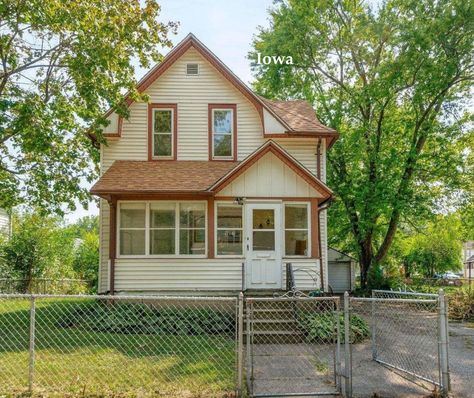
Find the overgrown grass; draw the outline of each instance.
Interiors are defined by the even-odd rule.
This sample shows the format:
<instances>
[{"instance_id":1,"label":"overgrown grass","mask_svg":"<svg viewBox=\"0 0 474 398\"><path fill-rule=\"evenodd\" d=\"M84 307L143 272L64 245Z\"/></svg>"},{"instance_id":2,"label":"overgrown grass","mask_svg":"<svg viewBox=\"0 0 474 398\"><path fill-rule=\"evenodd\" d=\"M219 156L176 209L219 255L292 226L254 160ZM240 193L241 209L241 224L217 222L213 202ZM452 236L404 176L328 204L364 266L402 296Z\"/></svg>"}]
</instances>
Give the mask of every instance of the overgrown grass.
<instances>
[{"instance_id":1,"label":"overgrown grass","mask_svg":"<svg viewBox=\"0 0 474 398\"><path fill-rule=\"evenodd\" d=\"M232 395L234 389L235 343L233 334L225 320L227 316L207 310L194 311L198 319L190 319L192 312L182 308L162 312L155 310L154 320L146 305L124 306L123 311L112 309L89 299L43 299L37 301L35 330L36 338L34 384L36 393L43 397L203 397L227 397ZM23 300L0 300L0 396L15 397L26 392L28 385L28 357L30 302ZM152 322L156 321L155 328L147 328ZM193 330L190 324L198 325Z\"/></svg>"}]
</instances>

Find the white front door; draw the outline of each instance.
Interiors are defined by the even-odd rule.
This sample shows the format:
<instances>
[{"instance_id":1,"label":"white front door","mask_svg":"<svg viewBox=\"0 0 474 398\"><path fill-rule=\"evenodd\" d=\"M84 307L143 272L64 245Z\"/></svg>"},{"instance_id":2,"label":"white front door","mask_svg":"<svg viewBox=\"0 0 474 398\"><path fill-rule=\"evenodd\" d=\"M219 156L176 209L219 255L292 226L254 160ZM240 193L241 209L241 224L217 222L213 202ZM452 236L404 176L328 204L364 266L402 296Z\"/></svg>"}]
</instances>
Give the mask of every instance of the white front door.
<instances>
[{"instance_id":1,"label":"white front door","mask_svg":"<svg viewBox=\"0 0 474 398\"><path fill-rule=\"evenodd\" d=\"M282 277L281 224L281 204L277 203L248 203L245 205L246 211L246 232L245 236L246 260L246 289L280 289L282 285Z\"/></svg>"}]
</instances>

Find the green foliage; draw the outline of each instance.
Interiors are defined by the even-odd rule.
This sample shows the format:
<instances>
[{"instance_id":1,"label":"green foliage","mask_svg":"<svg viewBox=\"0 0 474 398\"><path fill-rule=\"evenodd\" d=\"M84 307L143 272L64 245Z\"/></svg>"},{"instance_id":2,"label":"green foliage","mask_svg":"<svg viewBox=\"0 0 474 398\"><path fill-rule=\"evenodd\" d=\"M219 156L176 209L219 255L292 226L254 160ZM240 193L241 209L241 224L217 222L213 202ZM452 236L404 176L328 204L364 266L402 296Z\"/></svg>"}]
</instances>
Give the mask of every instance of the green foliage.
<instances>
[{"instance_id":1,"label":"green foliage","mask_svg":"<svg viewBox=\"0 0 474 398\"><path fill-rule=\"evenodd\" d=\"M51 0L4 0L0 5L2 28L0 42L0 207L10 208L15 204L25 202L44 211L62 213L65 205L74 211L77 201L86 206L90 198L83 182L95 180L97 171L90 160L98 161L98 153L90 139L94 134L100 142L104 140L101 131L106 122L102 115L105 109L110 106L126 117L127 112L122 93L128 92L135 101L145 99L135 88L133 61L138 60L140 66L149 67L151 61L161 60L160 47L172 45L167 36L176 29L176 23L163 23L159 21L160 7L156 1L102 0L65 1Z\"/></svg>"},{"instance_id":2,"label":"green foliage","mask_svg":"<svg viewBox=\"0 0 474 398\"><path fill-rule=\"evenodd\" d=\"M336 339L336 319L333 313L303 313L299 315L299 323L301 328L305 331L307 341L315 343L334 343ZM369 325L358 315L352 315L350 321L350 329L351 341L354 343L358 343L363 341L370 336ZM343 329L341 329L341 342L344 342L345 337L345 333ZM344 322L344 315L340 314L339 322L342 326Z\"/></svg>"},{"instance_id":3,"label":"green foliage","mask_svg":"<svg viewBox=\"0 0 474 398\"><path fill-rule=\"evenodd\" d=\"M92 287L96 289L98 281L99 263L99 237L98 233L94 231L95 232L87 232L82 236L79 245L74 252L73 269L77 278L89 281Z\"/></svg>"},{"instance_id":4,"label":"green foliage","mask_svg":"<svg viewBox=\"0 0 474 398\"><path fill-rule=\"evenodd\" d=\"M277 2L270 14L271 25L268 29L261 29L254 41L254 49L248 56L255 61L257 51L264 55L286 55L294 57L294 65L252 65L257 79L255 87L261 94L275 98L304 98L315 105L320 120L340 133L341 137L328 154L328 183L338 196L330 209L329 226L332 243L359 257L362 285L366 287L367 273L371 267L385 262L400 223L420 221L442 205L441 198L446 198L451 207L472 194L473 168L473 151L472 114L468 112L466 99L471 97L474 78L473 56L474 44L474 0L391 0L380 2L375 10L370 2L358 1L287 0Z\"/></svg>"},{"instance_id":5,"label":"green foliage","mask_svg":"<svg viewBox=\"0 0 474 398\"><path fill-rule=\"evenodd\" d=\"M413 273L417 273L427 277L433 277L435 273L441 273L447 271L458 271L462 269L462 228L460 218L454 214L447 216L438 216L421 228L419 232L409 231L411 232L401 231L397 239L397 253L405 269L405 276L409 276Z\"/></svg>"},{"instance_id":6,"label":"green foliage","mask_svg":"<svg viewBox=\"0 0 474 398\"><path fill-rule=\"evenodd\" d=\"M159 308L152 305L147 306L130 303L114 303L113 307L106 303L95 302L82 306L67 313L59 322L60 327L77 328L81 330L133 334L160 334L183 335L218 335L223 334L232 336L235 327L234 316L232 312L228 313L207 308Z\"/></svg>"},{"instance_id":7,"label":"green foliage","mask_svg":"<svg viewBox=\"0 0 474 398\"><path fill-rule=\"evenodd\" d=\"M26 280L27 289L34 278L49 278L54 279L74 277L72 266L74 249L71 237L64 233L58 219L53 217L43 217L38 212L13 215L13 229L11 238L3 242L0 248L0 255L4 261L3 277L9 277Z\"/></svg>"}]
</instances>

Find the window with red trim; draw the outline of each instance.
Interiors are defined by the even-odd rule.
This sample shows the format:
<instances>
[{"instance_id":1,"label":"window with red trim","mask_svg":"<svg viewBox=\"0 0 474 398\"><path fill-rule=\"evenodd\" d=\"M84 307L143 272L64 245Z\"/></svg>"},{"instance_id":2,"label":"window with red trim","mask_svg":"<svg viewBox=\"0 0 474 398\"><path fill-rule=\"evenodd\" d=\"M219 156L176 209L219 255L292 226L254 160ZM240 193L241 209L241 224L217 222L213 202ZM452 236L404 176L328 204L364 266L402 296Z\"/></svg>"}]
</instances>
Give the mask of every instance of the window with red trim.
<instances>
[{"instance_id":1,"label":"window with red trim","mask_svg":"<svg viewBox=\"0 0 474 398\"><path fill-rule=\"evenodd\" d=\"M235 105L217 104L211 104L209 108L210 145L209 146L211 160L236 160L236 109Z\"/></svg>"}]
</instances>

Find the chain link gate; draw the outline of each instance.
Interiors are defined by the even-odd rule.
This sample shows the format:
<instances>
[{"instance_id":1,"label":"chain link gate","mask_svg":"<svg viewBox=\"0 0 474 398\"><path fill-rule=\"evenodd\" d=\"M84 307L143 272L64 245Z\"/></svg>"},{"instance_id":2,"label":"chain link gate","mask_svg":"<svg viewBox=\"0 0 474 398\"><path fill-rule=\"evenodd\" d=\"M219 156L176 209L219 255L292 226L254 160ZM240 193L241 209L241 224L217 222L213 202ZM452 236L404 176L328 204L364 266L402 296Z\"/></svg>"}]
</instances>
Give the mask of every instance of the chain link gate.
<instances>
[{"instance_id":1,"label":"chain link gate","mask_svg":"<svg viewBox=\"0 0 474 398\"><path fill-rule=\"evenodd\" d=\"M354 351L359 355L364 355L379 364L394 370L402 372L408 376L414 381L421 380L436 386L445 397L449 390L448 346L448 330L447 309L443 291L438 295L383 291L374 291L372 298L361 298L349 297L346 292L344 303L345 320L344 324L346 332L350 332L350 345L345 345L345 353L346 369L350 369L345 386L345 396L352 397L352 378L368 376L357 374L352 364ZM370 346L370 352L364 352L365 348Z\"/></svg>"},{"instance_id":2,"label":"chain link gate","mask_svg":"<svg viewBox=\"0 0 474 398\"><path fill-rule=\"evenodd\" d=\"M342 316L338 297L281 297L279 298L249 298L245 299L246 321L246 371L248 391L251 397L308 396L341 394L340 332Z\"/></svg>"}]
</instances>

